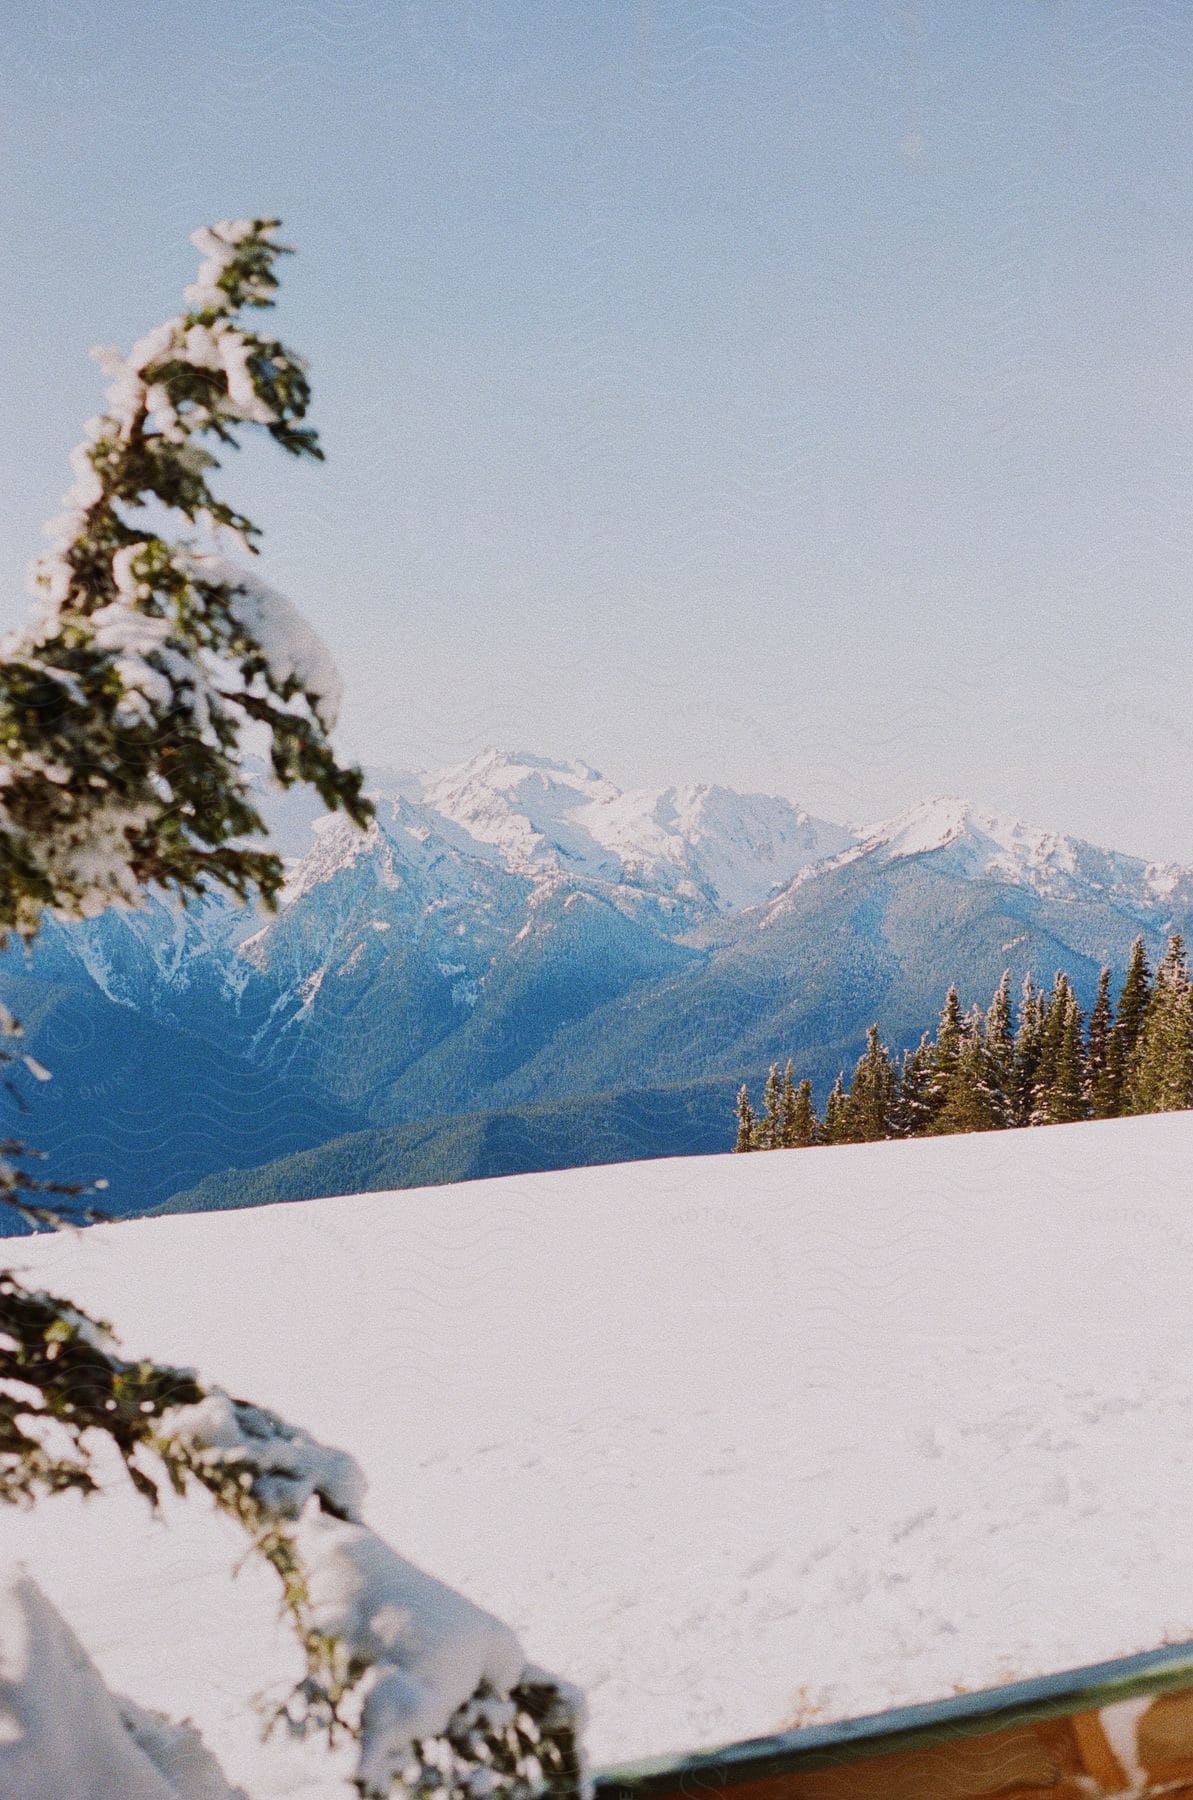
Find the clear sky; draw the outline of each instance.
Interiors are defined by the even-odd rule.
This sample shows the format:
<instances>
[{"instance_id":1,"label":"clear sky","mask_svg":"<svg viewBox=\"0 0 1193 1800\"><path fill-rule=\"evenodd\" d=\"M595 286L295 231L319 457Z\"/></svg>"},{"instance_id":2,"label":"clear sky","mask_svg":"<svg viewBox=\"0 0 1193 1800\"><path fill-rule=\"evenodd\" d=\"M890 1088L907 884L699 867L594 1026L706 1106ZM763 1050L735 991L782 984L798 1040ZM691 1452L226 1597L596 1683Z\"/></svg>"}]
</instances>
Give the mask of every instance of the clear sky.
<instances>
[{"instance_id":1,"label":"clear sky","mask_svg":"<svg viewBox=\"0 0 1193 1800\"><path fill-rule=\"evenodd\" d=\"M2 623L25 606L24 567L67 481L66 454L101 398L89 345L130 340L175 309L194 265L188 231L218 217L276 211L301 254L288 265L278 329L311 360L325 468L244 452L225 490L267 527L264 571L301 602L333 646L348 681L343 747L373 763L455 761L489 742L589 761L623 784L706 778L790 795L832 817L870 818L948 791L1131 851L1193 862L1193 265L1193 9L1169 0L1022 0L1018 3L640 0L39 0L5 9L0 201Z\"/></svg>"}]
</instances>

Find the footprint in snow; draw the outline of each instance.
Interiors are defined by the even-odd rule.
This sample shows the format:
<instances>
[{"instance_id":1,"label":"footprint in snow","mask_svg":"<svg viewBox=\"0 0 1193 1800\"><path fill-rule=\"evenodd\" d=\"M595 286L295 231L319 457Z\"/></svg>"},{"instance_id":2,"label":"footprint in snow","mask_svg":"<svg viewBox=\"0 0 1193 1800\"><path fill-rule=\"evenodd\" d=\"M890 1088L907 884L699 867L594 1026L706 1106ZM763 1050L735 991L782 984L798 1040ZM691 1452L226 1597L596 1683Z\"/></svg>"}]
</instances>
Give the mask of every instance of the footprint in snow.
<instances>
[{"instance_id":1,"label":"footprint in snow","mask_svg":"<svg viewBox=\"0 0 1193 1800\"><path fill-rule=\"evenodd\" d=\"M892 1542L899 1543L929 1522L936 1514L937 1508L929 1507L907 1518L894 1528L892 1532Z\"/></svg>"}]
</instances>

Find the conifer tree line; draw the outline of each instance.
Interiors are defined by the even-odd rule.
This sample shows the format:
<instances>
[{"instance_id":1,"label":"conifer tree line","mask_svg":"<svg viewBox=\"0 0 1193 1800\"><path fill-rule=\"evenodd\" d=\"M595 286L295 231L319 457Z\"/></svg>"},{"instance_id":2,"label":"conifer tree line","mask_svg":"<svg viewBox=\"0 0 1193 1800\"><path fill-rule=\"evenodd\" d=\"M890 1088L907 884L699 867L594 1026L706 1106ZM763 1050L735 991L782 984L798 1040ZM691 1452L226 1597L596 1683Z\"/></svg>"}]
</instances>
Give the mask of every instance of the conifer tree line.
<instances>
[{"instance_id":1,"label":"conifer tree line","mask_svg":"<svg viewBox=\"0 0 1193 1800\"><path fill-rule=\"evenodd\" d=\"M796 1080L793 1063L771 1066L757 1111L744 1084L737 1097L737 1151L805 1147L1041 1125L1193 1108L1193 994L1183 938L1173 933L1157 970L1150 969L1142 936L1134 941L1121 991L1112 1003L1110 970L1103 967L1088 1018L1080 1007L1070 977L1058 970L1050 990L1038 989L1029 973L1015 1007L1012 1002L1009 972L1005 972L987 1008L962 1009L956 985L949 987L935 1034L928 1033L896 1063L873 1024L849 1082L839 1073L821 1113L815 1108L811 1080Z\"/></svg>"}]
</instances>

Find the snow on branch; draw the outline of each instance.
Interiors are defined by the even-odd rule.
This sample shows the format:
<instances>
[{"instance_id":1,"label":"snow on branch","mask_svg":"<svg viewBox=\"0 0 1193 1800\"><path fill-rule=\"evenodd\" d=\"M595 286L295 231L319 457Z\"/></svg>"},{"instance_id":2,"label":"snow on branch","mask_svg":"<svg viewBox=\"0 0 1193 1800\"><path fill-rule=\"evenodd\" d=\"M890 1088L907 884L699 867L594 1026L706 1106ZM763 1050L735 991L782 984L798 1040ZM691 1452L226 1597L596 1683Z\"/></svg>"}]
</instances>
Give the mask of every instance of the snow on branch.
<instances>
[{"instance_id":1,"label":"snow on branch","mask_svg":"<svg viewBox=\"0 0 1193 1800\"><path fill-rule=\"evenodd\" d=\"M33 565L35 617L0 647L0 929L32 934L46 906L67 917L91 916L112 903L131 905L150 882L185 896L216 885L273 900L282 882L279 858L247 842L263 829L239 760L246 728L265 728L274 776L284 785L310 781L328 805L365 824L370 814L358 770L340 765L329 741L340 699L340 680L328 649L290 601L224 552L229 543L255 556L259 529L213 491L214 446L238 447L243 430L263 430L291 455L321 457L317 436L305 422L310 393L304 361L279 340L250 328L241 314L271 305L278 285L276 220L223 221L193 234L204 260L184 311L143 336L126 355L104 348L94 353L108 378L106 412L90 420L70 460L74 478L62 515L48 526L49 548ZM178 524L172 535L149 529L145 508Z\"/></svg>"},{"instance_id":2,"label":"snow on branch","mask_svg":"<svg viewBox=\"0 0 1193 1800\"><path fill-rule=\"evenodd\" d=\"M107 1327L53 1296L28 1290L9 1275L0 1276L0 1500L25 1501L66 1488L94 1492L93 1439L97 1431L114 1444L139 1491L156 1504L159 1469L178 1492L197 1482L238 1522L281 1580L283 1603L303 1649L307 1671L275 1720L296 1733L348 1734L358 1742L356 1791L371 1800L390 1795L396 1785L447 1800L529 1800L549 1789L556 1800L584 1789L577 1739L583 1710L579 1693L528 1664L516 1635L499 1620L396 1553L361 1518L366 1483L354 1459L263 1409L200 1385L190 1371L122 1360Z\"/></svg>"},{"instance_id":3,"label":"snow on branch","mask_svg":"<svg viewBox=\"0 0 1193 1800\"><path fill-rule=\"evenodd\" d=\"M180 557L182 565L205 590L220 590L244 660L258 655L270 686L275 692L296 691L307 697L322 726L328 730L334 729L342 695L342 679L329 651L292 602L249 570L241 569L218 554L208 553Z\"/></svg>"},{"instance_id":4,"label":"snow on branch","mask_svg":"<svg viewBox=\"0 0 1193 1800\"><path fill-rule=\"evenodd\" d=\"M356 1786L363 1796L386 1796L398 1782L424 1793L450 1788L471 1800L502 1794L527 1800L550 1780L557 1795L562 1777L578 1790L577 1736L583 1707L577 1692L529 1667L517 1636L502 1622L394 1551L360 1517L365 1481L355 1461L268 1413L215 1390L196 1403L167 1411L158 1422L154 1441L163 1457L183 1465L240 1516L278 1568L307 1650L308 1674L281 1715L294 1730L347 1725L359 1742Z\"/></svg>"}]
</instances>

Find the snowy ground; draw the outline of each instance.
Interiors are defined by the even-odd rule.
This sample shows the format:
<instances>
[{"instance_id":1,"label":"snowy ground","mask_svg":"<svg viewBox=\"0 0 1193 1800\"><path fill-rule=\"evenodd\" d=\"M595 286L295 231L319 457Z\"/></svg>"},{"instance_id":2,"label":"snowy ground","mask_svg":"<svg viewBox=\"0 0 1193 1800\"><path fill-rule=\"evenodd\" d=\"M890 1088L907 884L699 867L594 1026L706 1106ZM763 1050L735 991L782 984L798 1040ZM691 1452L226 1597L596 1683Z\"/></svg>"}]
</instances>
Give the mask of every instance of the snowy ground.
<instances>
[{"instance_id":1,"label":"snowy ground","mask_svg":"<svg viewBox=\"0 0 1193 1800\"><path fill-rule=\"evenodd\" d=\"M1193 1114L980 1137L644 1164L124 1225L11 1249L28 1271L116 1323L127 1348L194 1365L212 1381L269 1405L357 1455L371 1480L367 1516L399 1548L511 1622L532 1656L588 1689L596 1761L692 1747L1125 1653L1193 1633ZM246 1697L284 1672L268 1577L226 1578L240 1545L195 1502L154 1527L131 1501L115 1495L84 1506L65 1498L2 1521L2 1553L21 1556L119 1691L198 1723L232 1779L256 1796L342 1793L319 1746L260 1748Z\"/></svg>"}]
</instances>

